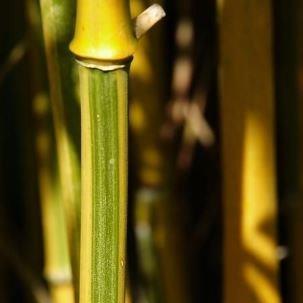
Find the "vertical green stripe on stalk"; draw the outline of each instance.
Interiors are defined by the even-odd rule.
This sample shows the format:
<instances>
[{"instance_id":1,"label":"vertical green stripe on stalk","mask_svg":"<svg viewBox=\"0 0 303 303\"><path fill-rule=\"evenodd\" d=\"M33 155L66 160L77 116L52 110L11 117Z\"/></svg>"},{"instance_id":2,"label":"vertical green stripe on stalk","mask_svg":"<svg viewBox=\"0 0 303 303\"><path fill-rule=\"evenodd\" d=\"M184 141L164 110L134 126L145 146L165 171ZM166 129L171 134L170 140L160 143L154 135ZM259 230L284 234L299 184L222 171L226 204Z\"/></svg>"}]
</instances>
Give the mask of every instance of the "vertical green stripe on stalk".
<instances>
[{"instance_id":1,"label":"vertical green stripe on stalk","mask_svg":"<svg viewBox=\"0 0 303 303\"><path fill-rule=\"evenodd\" d=\"M111 303L124 301L124 273L126 222L127 166L127 92L128 68L105 72L80 66L80 79L82 115L82 228L80 288L80 302Z\"/></svg>"}]
</instances>

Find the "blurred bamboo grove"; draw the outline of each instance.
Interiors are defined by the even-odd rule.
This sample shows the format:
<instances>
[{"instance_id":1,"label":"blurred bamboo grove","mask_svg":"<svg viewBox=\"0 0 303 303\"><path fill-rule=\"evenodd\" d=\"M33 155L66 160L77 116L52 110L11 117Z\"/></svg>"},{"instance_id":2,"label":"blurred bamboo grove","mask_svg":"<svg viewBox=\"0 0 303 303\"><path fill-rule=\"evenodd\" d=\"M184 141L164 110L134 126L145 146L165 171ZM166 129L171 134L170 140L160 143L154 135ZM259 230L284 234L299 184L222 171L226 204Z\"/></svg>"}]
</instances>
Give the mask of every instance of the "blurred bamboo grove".
<instances>
[{"instance_id":1,"label":"blurred bamboo grove","mask_svg":"<svg viewBox=\"0 0 303 303\"><path fill-rule=\"evenodd\" d=\"M0 302L6 303L220 303L303 303L303 298L303 150L303 1L195 0L11 0L0 2Z\"/></svg>"}]
</instances>

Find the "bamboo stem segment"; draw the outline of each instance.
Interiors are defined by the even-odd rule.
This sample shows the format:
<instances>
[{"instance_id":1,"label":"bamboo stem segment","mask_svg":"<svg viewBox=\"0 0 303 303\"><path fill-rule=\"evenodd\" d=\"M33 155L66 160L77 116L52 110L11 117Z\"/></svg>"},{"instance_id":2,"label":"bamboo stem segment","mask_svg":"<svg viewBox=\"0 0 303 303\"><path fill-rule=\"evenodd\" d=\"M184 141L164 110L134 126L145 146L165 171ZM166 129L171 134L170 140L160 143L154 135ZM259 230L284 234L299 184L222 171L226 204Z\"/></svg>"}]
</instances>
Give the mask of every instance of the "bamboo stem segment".
<instances>
[{"instance_id":1,"label":"bamboo stem segment","mask_svg":"<svg viewBox=\"0 0 303 303\"><path fill-rule=\"evenodd\" d=\"M109 61L124 60L132 56L136 47L137 41L133 33L132 25L128 0L112 0L108 1L100 0L78 0L75 34L70 46L71 51L79 57L87 59L92 59Z\"/></svg>"},{"instance_id":2,"label":"bamboo stem segment","mask_svg":"<svg viewBox=\"0 0 303 303\"><path fill-rule=\"evenodd\" d=\"M80 124L80 112L78 98L76 89L77 79L74 75L76 74L76 65L68 50L68 44L72 35L75 10L75 2L72 0L59 1L51 0L40 0L44 40L50 86L50 91L52 111L54 122L55 133L59 167L59 172L62 191L62 196L68 237L73 283L75 291L75 300L78 301L79 268L80 236Z\"/></svg>"},{"instance_id":3,"label":"bamboo stem segment","mask_svg":"<svg viewBox=\"0 0 303 303\"><path fill-rule=\"evenodd\" d=\"M81 107L82 134L82 215L80 301L81 303L96 302L108 303L119 302L124 302L125 248L126 228L127 167L127 100L128 68L107 72L87 68L80 66Z\"/></svg>"},{"instance_id":4,"label":"bamboo stem segment","mask_svg":"<svg viewBox=\"0 0 303 303\"><path fill-rule=\"evenodd\" d=\"M80 77L81 117L82 174L81 197L82 208L81 215L80 301L80 303L124 303L125 281L125 262L127 183L127 164L128 94L128 79L129 63L137 43L130 15L129 0L78 0L76 27L74 38L70 45L70 49L75 55L79 64Z\"/></svg>"},{"instance_id":5,"label":"bamboo stem segment","mask_svg":"<svg viewBox=\"0 0 303 303\"><path fill-rule=\"evenodd\" d=\"M273 69L272 65L271 48L272 35L271 22L272 5L271 1L255 1L248 4L244 1L236 1L227 0L219 1L220 57L220 70L223 164L223 195L225 211L224 242L224 302L229 303L253 302L272 303L280 303L280 297L278 283L278 271L276 225L277 206L275 182L274 115Z\"/></svg>"}]
</instances>

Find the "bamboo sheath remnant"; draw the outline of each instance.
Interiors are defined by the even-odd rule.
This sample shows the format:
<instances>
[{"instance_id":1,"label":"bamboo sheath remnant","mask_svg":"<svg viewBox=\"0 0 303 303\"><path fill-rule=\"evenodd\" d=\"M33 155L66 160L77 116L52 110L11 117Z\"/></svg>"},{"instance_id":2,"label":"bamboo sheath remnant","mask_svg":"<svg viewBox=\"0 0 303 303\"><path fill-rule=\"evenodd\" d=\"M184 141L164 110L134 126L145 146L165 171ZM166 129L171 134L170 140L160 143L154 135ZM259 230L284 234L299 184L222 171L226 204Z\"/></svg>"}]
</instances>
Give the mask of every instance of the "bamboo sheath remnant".
<instances>
[{"instance_id":1,"label":"bamboo sheath remnant","mask_svg":"<svg viewBox=\"0 0 303 303\"><path fill-rule=\"evenodd\" d=\"M137 42L130 16L128 0L113 0L109 1L99 0L78 0L75 36L70 46L79 64L80 80L81 111L82 181L81 201L82 205L81 216L81 249L80 272L80 303L124 303L125 277L126 214L127 198L127 154L128 150L127 141L128 117L128 79L130 59L133 55ZM159 20L159 11L153 18ZM150 17L154 10L150 9L149 13ZM138 16L136 23L142 19Z\"/></svg>"}]
</instances>

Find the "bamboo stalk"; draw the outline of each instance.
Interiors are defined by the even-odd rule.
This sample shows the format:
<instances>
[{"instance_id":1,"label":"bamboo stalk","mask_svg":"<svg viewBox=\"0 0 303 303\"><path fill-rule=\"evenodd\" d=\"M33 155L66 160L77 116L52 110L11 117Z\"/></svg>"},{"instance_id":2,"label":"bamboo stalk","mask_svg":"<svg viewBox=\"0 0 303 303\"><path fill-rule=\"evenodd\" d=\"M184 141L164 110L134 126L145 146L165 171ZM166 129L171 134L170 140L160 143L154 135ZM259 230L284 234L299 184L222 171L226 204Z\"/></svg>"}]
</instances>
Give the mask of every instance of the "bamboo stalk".
<instances>
[{"instance_id":1,"label":"bamboo stalk","mask_svg":"<svg viewBox=\"0 0 303 303\"><path fill-rule=\"evenodd\" d=\"M26 2L28 19L31 31L31 40L29 52L29 59L32 66L31 75L31 87L33 115L35 127L36 155L37 162L38 180L40 196L44 247L44 274L49 286L53 303L65 302L69 303L73 302L73 289L67 241L67 236L60 182L52 117L49 98L47 94L46 83L46 68L43 53L43 49L41 19L38 1L34 0L29 0Z\"/></svg>"},{"instance_id":2,"label":"bamboo stalk","mask_svg":"<svg viewBox=\"0 0 303 303\"><path fill-rule=\"evenodd\" d=\"M128 80L129 62L137 42L132 26L129 9L129 4L127 0L97 1L78 0L78 6L75 36L70 46L79 63L81 102L82 155L82 212L80 280L80 303L99 302L105 303L124 302L125 276L125 266L127 183L127 161L128 144L127 140L128 118Z\"/></svg>"},{"instance_id":3,"label":"bamboo stalk","mask_svg":"<svg viewBox=\"0 0 303 303\"><path fill-rule=\"evenodd\" d=\"M68 44L72 36L75 11L75 1L69 0L62 1L46 0L40 0L42 16L42 21L50 87L51 101L54 123L59 166L59 171L66 221L73 280L76 300L77 301L79 284L80 224L80 119L80 109L76 85L77 81L76 66L68 50Z\"/></svg>"},{"instance_id":4,"label":"bamboo stalk","mask_svg":"<svg viewBox=\"0 0 303 303\"><path fill-rule=\"evenodd\" d=\"M70 263L68 251L66 227L58 171L57 162L52 159L55 152L55 146L50 127L49 121L47 115L47 106L48 101L46 97L42 95L37 95L34 104L36 110L37 126L36 142L38 159L39 185L40 189L41 205L43 228L43 232L45 260L44 272L50 287L51 295L54 303L67 302L73 302L73 289L70 268Z\"/></svg>"},{"instance_id":5,"label":"bamboo stalk","mask_svg":"<svg viewBox=\"0 0 303 303\"><path fill-rule=\"evenodd\" d=\"M158 29L140 41L140 46L132 63L130 86L130 128L132 139L130 151L131 164L135 171L134 176L136 180L134 200L134 222L130 222L135 228L137 258L139 277L137 283L140 289L140 300L150 302L164 302L164 284L159 279L160 275L160 260L159 255L163 243L157 239L157 235L163 232L154 221L158 222L161 215L157 212L161 210L158 204L167 202L163 198L163 191L167 190L166 186L168 181L164 148L160 138L161 128L164 122L165 107L164 98L165 93L164 88L165 84L164 73L165 64L158 64L164 61L163 45L162 40L163 29ZM131 5L132 16L136 16L147 5L152 1L140 0L132 0ZM160 5L163 1L157 1Z\"/></svg>"},{"instance_id":6,"label":"bamboo stalk","mask_svg":"<svg viewBox=\"0 0 303 303\"><path fill-rule=\"evenodd\" d=\"M83 199L82 240L81 279L80 302L91 302L98 298L98 302L122 302L124 291L125 243L126 216L127 170L127 69L121 69L111 72L104 72L95 69L91 70L81 66L80 71L82 110L83 166L82 164L83 180L82 195Z\"/></svg>"},{"instance_id":7,"label":"bamboo stalk","mask_svg":"<svg viewBox=\"0 0 303 303\"><path fill-rule=\"evenodd\" d=\"M274 134L274 94L273 89L272 42L271 17L272 9L271 1L257 1L251 2L226 0L218 2L220 45L220 69L223 166L223 196L225 207L224 246L224 303L253 302L280 302L278 282L277 238L276 233L276 206Z\"/></svg>"}]
</instances>

